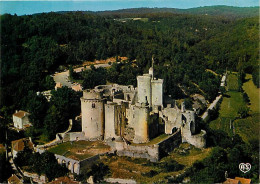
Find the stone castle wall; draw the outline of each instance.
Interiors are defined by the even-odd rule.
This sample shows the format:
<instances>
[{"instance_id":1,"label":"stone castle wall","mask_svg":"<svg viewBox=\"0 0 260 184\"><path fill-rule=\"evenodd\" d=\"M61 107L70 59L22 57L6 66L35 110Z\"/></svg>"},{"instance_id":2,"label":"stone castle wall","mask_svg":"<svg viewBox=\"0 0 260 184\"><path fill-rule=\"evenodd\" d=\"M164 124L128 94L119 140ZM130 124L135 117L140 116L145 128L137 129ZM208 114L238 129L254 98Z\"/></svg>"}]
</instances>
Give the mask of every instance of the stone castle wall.
<instances>
[{"instance_id":1,"label":"stone castle wall","mask_svg":"<svg viewBox=\"0 0 260 184\"><path fill-rule=\"evenodd\" d=\"M165 156L175 148L179 146L182 141L180 129L178 129L175 133L166 139L156 144L150 145L140 145L138 146L128 145L123 142L119 143L111 143L110 146L111 146L118 151L116 152L118 156L127 156L137 158L144 158L149 160L152 162L156 162L160 160L161 158Z\"/></svg>"}]
</instances>

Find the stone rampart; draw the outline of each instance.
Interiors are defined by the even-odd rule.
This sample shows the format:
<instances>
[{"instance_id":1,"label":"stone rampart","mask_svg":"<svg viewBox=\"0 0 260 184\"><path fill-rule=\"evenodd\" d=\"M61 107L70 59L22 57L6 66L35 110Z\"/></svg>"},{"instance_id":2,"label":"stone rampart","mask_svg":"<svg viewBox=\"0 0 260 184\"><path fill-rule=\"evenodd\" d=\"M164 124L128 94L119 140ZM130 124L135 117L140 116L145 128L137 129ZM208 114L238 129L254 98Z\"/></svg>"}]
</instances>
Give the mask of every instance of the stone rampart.
<instances>
[{"instance_id":1,"label":"stone rampart","mask_svg":"<svg viewBox=\"0 0 260 184\"><path fill-rule=\"evenodd\" d=\"M172 151L181 144L182 140L181 133L180 129L179 129L168 138L158 143L159 151L159 159L160 159L165 156L169 154Z\"/></svg>"},{"instance_id":2,"label":"stone rampart","mask_svg":"<svg viewBox=\"0 0 260 184\"><path fill-rule=\"evenodd\" d=\"M185 129L183 129L182 136L182 142L188 142L188 143L193 145L198 148L204 148L206 145L206 138L205 140L206 131L202 129L200 133L195 135L191 135L191 133Z\"/></svg>"},{"instance_id":3,"label":"stone rampart","mask_svg":"<svg viewBox=\"0 0 260 184\"><path fill-rule=\"evenodd\" d=\"M178 129L175 133L162 141L156 144L148 145L136 145L138 146L130 145L125 144L127 143L123 143L122 142L123 146L121 144L120 148L124 147L121 149L117 150L117 155L120 156L127 156L137 158L144 158L149 160L152 162L156 162L160 160L161 158L165 156L175 148L178 147L181 142L182 142L181 133L180 129Z\"/></svg>"},{"instance_id":4,"label":"stone rampart","mask_svg":"<svg viewBox=\"0 0 260 184\"><path fill-rule=\"evenodd\" d=\"M69 169L71 173L74 173L79 174L80 172L80 162L81 161L77 160L60 155L56 154L55 155L55 156L59 164L65 164L68 169Z\"/></svg>"},{"instance_id":5,"label":"stone rampart","mask_svg":"<svg viewBox=\"0 0 260 184\"><path fill-rule=\"evenodd\" d=\"M32 178L33 181L37 183L42 184L47 183L48 180L46 176L44 175L39 176L37 173L32 173L25 171L23 171L23 175L27 177Z\"/></svg>"}]
</instances>

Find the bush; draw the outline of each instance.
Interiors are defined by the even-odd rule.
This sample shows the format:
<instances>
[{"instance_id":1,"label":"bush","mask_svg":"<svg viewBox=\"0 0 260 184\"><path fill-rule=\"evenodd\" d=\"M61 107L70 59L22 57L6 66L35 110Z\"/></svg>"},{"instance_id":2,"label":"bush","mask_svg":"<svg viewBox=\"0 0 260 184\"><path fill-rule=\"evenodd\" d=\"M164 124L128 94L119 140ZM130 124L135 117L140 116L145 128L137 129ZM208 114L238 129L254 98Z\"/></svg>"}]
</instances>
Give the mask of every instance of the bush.
<instances>
[{"instance_id":1,"label":"bush","mask_svg":"<svg viewBox=\"0 0 260 184\"><path fill-rule=\"evenodd\" d=\"M166 172L172 172L181 170L185 167L183 165L178 163L177 161L173 160L169 162L164 162L160 163L160 168L161 168Z\"/></svg>"},{"instance_id":2,"label":"bush","mask_svg":"<svg viewBox=\"0 0 260 184\"><path fill-rule=\"evenodd\" d=\"M212 110L210 109L209 108L208 113L209 121L212 121L218 118L219 114L218 109L214 108Z\"/></svg>"},{"instance_id":3,"label":"bush","mask_svg":"<svg viewBox=\"0 0 260 184\"><path fill-rule=\"evenodd\" d=\"M249 114L249 108L244 106L240 107L238 110L238 114L240 118L244 118L248 116Z\"/></svg>"},{"instance_id":4,"label":"bush","mask_svg":"<svg viewBox=\"0 0 260 184\"><path fill-rule=\"evenodd\" d=\"M152 177L158 174L158 171L152 170L151 170L148 172L141 175L148 177Z\"/></svg>"},{"instance_id":5,"label":"bush","mask_svg":"<svg viewBox=\"0 0 260 184\"><path fill-rule=\"evenodd\" d=\"M243 99L246 104L249 104L250 100L247 94L248 93L243 92Z\"/></svg>"}]
</instances>

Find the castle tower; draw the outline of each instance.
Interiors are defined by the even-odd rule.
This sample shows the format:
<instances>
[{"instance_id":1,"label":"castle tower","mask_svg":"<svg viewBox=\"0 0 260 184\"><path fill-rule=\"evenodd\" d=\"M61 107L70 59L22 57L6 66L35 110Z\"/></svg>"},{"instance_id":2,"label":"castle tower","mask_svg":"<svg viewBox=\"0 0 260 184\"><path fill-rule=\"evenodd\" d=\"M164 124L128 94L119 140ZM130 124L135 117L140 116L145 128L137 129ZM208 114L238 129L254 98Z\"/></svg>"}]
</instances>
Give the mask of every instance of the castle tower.
<instances>
[{"instance_id":1,"label":"castle tower","mask_svg":"<svg viewBox=\"0 0 260 184\"><path fill-rule=\"evenodd\" d=\"M158 80L153 80L151 81L152 93L152 105L155 106L162 106L163 104L163 79L156 79Z\"/></svg>"},{"instance_id":2,"label":"castle tower","mask_svg":"<svg viewBox=\"0 0 260 184\"><path fill-rule=\"evenodd\" d=\"M117 109L118 105L115 103L108 103L110 104L105 104L105 128L106 126L105 133L105 137L103 138L107 139L111 138L115 138L117 137L116 132L116 130L120 124L119 122L120 120L118 118L118 113L119 113Z\"/></svg>"},{"instance_id":3,"label":"castle tower","mask_svg":"<svg viewBox=\"0 0 260 184\"><path fill-rule=\"evenodd\" d=\"M97 92L93 90L87 90L83 91L83 96L81 99L82 122L82 131L84 132L86 139L103 139L104 135L104 101L102 98L102 94L101 92Z\"/></svg>"},{"instance_id":4,"label":"castle tower","mask_svg":"<svg viewBox=\"0 0 260 184\"><path fill-rule=\"evenodd\" d=\"M134 124L135 136L133 142L136 143L145 143L149 142L149 129L148 125L149 117L149 106L146 106L144 103L140 106L136 106L134 112L134 116L135 116L134 120Z\"/></svg>"},{"instance_id":5,"label":"castle tower","mask_svg":"<svg viewBox=\"0 0 260 184\"><path fill-rule=\"evenodd\" d=\"M137 79L138 95L138 101L141 105L141 103L145 103L148 102L150 107L152 105L151 102L151 94L152 96L151 91L152 93L151 88L151 80L152 76L149 74L145 74L142 76L138 76Z\"/></svg>"}]
</instances>

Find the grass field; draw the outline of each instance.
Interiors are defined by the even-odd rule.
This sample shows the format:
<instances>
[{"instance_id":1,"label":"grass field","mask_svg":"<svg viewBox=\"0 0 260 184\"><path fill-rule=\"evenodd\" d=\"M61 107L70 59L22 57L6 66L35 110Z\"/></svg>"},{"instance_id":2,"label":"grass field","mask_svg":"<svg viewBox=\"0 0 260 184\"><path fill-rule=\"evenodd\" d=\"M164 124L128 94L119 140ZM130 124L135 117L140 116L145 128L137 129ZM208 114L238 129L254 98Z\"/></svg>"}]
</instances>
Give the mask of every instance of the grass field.
<instances>
[{"instance_id":1,"label":"grass field","mask_svg":"<svg viewBox=\"0 0 260 184\"><path fill-rule=\"evenodd\" d=\"M219 112L219 116L217 119L210 122L210 127L213 129L218 129L222 130L226 132L230 135L232 135L232 131L230 128L230 120L232 121L238 116L237 112L238 112L239 107L246 105L245 104L243 100L242 94L239 92L234 91L230 91L226 93L228 97L223 97L223 100L221 104Z\"/></svg>"},{"instance_id":2,"label":"grass field","mask_svg":"<svg viewBox=\"0 0 260 184\"><path fill-rule=\"evenodd\" d=\"M250 99L250 103L252 104L249 105L251 112L252 113L259 113L260 108L259 104L260 106L259 95L260 89L257 88L253 83L252 79L252 75L247 74L246 77L247 82L244 83L242 87L243 87L244 90L248 95Z\"/></svg>"},{"instance_id":3,"label":"grass field","mask_svg":"<svg viewBox=\"0 0 260 184\"><path fill-rule=\"evenodd\" d=\"M237 91L239 88L238 82L238 78L237 73L230 73L232 74L228 74L227 81L227 87L229 91Z\"/></svg>"},{"instance_id":4,"label":"grass field","mask_svg":"<svg viewBox=\"0 0 260 184\"><path fill-rule=\"evenodd\" d=\"M246 142L251 139L259 139L259 124L260 120L259 105L259 91L253 83L251 75L247 74L246 77L246 81L243 85L243 89L248 95L250 99L250 103L249 107L250 109L249 114L250 114L247 118L241 119L237 119L234 121L235 133L239 134L242 138ZM210 122L210 127L214 129L218 129L222 130L226 132L230 135L232 135L232 132L230 128L230 121L234 120L238 116L237 112L240 107L246 105L243 100L242 93L235 91L230 91L226 93L231 97L224 97L220 107L219 113L219 117L215 120ZM235 89L236 80L237 82L236 76L232 74L228 81L228 86L230 82Z\"/></svg>"},{"instance_id":5,"label":"grass field","mask_svg":"<svg viewBox=\"0 0 260 184\"><path fill-rule=\"evenodd\" d=\"M260 89L257 88L253 83L252 79L252 75L247 74L246 77L247 82L244 83L243 86L244 91L247 93L250 99L250 103L249 108L250 106L250 110L249 112L250 116L244 119L239 119L234 122L234 124L236 132L237 133L242 137L244 141L247 141L251 139L259 139L259 124L260 120L259 103L259 95Z\"/></svg>"},{"instance_id":6,"label":"grass field","mask_svg":"<svg viewBox=\"0 0 260 184\"><path fill-rule=\"evenodd\" d=\"M111 172L110 177L116 178L129 179L133 179L137 181L137 183L154 183L155 181L159 181L162 183L166 183L168 177L175 176L182 173L189 167L197 160L202 160L210 154L210 148L201 150L193 147L186 143L179 146L181 147L172 152L169 156L165 157L157 163L152 163L145 159L140 159L127 157L109 156L105 156L100 160L104 163L109 166ZM176 161L184 166L184 168L178 171L173 172L169 172L165 171L164 163L170 163L174 161ZM177 151L186 147L191 147L186 155L182 155ZM152 176L148 176L145 174L150 172L155 170L156 174Z\"/></svg>"},{"instance_id":7,"label":"grass field","mask_svg":"<svg viewBox=\"0 0 260 184\"><path fill-rule=\"evenodd\" d=\"M75 141L73 142L66 142L50 148L48 151L52 152L52 153L79 160L82 160L95 155L97 154L104 153L110 151L110 147L106 145L105 145L101 142L95 141L97 142L83 141Z\"/></svg>"}]
</instances>

